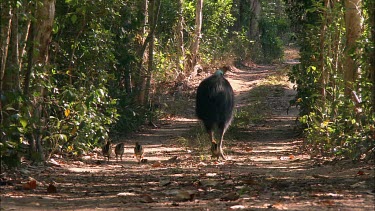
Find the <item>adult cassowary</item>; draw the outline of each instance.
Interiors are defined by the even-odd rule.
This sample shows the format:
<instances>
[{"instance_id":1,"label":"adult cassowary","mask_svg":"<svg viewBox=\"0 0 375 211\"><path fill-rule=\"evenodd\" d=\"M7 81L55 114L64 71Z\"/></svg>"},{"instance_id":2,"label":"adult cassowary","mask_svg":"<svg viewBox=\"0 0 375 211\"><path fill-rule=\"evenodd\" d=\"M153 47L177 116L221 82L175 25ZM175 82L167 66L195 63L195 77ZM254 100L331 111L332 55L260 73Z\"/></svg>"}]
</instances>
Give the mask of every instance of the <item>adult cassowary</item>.
<instances>
[{"instance_id":1,"label":"adult cassowary","mask_svg":"<svg viewBox=\"0 0 375 211\"><path fill-rule=\"evenodd\" d=\"M212 144L211 149L213 156L219 158L219 156L225 160L222 148L224 134L231 122L233 114L234 102L234 93L232 88L229 82L223 76L225 72L229 70L229 67L225 66L223 68L218 70L212 75L202 81L198 87L197 91L196 100L196 114L199 119L202 120L206 130L210 137L211 143ZM220 137L219 143L216 143L214 136L214 130L216 126Z\"/></svg>"}]
</instances>

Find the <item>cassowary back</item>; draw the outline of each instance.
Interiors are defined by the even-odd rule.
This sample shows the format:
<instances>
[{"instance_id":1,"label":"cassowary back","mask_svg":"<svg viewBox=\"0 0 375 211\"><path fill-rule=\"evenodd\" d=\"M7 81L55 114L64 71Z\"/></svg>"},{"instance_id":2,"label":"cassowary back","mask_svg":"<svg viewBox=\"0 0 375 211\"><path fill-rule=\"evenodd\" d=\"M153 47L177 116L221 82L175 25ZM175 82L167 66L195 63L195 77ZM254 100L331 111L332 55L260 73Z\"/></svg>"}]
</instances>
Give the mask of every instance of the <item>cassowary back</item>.
<instances>
[{"instance_id":1,"label":"cassowary back","mask_svg":"<svg viewBox=\"0 0 375 211\"><path fill-rule=\"evenodd\" d=\"M203 80L200 84L197 91L196 100L196 114L199 119L203 121L205 125L216 124L219 128L224 127L226 129L229 125L231 121L233 113L234 101L234 95L233 90L230 84L224 77L222 71L217 71L215 74Z\"/></svg>"}]
</instances>

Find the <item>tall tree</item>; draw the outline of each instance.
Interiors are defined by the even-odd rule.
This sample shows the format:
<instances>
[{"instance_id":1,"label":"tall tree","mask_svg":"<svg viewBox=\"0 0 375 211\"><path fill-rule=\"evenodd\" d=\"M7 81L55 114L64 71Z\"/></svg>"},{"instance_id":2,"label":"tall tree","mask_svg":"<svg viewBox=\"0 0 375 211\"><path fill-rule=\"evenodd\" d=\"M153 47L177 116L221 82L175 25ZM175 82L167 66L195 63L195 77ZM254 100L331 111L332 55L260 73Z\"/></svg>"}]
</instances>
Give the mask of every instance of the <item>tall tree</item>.
<instances>
[{"instance_id":1,"label":"tall tree","mask_svg":"<svg viewBox=\"0 0 375 211\"><path fill-rule=\"evenodd\" d=\"M18 15L18 11L17 2L15 1L10 2L6 1L6 3L9 3L8 12L9 22L8 28L5 32L5 41L4 46L5 48L3 53L4 57L2 58L3 62L2 66L5 68L2 68L1 79L2 91L6 92L9 91L17 91L20 89L19 78L20 77L19 72L19 35L18 31L19 29L18 20L19 22Z\"/></svg>"},{"instance_id":2,"label":"tall tree","mask_svg":"<svg viewBox=\"0 0 375 211\"><path fill-rule=\"evenodd\" d=\"M199 50L201 36L201 32L203 16L203 0L197 0L196 3L196 8L195 23L195 27L194 38L193 43L191 47L191 59L190 64L191 62L190 68L194 67L197 63L197 59Z\"/></svg>"},{"instance_id":3,"label":"tall tree","mask_svg":"<svg viewBox=\"0 0 375 211\"><path fill-rule=\"evenodd\" d=\"M260 32L259 27L260 16L261 8L261 4L259 0L250 0L250 6L251 8L250 13L251 11L250 18L250 23L248 35L250 40L257 41L259 40L259 36Z\"/></svg>"},{"instance_id":4,"label":"tall tree","mask_svg":"<svg viewBox=\"0 0 375 211\"><path fill-rule=\"evenodd\" d=\"M140 90L138 100L139 105L144 105L148 100L152 75L153 63L153 51L154 39L154 35L157 25L160 8L161 2L160 0L149 0L149 7L145 6L145 9L148 8L148 19L149 31L141 49L140 53L142 60L139 66L139 70L143 73L143 77L141 77ZM143 64L147 58L148 69L144 68ZM145 57L145 53L148 46L149 49L147 57Z\"/></svg>"},{"instance_id":5,"label":"tall tree","mask_svg":"<svg viewBox=\"0 0 375 211\"><path fill-rule=\"evenodd\" d=\"M42 0L41 4L37 4L35 10L35 21L32 25L30 36L31 42L28 42L33 46L30 46L29 51L30 51L28 61L28 71L26 77L29 78L33 67L42 67L44 72L48 71L47 70L47 65L49 61L48 50L50 45L53 25L55 13L55 0ZM42 146L41 125L45 125L47 117L43 117L43 103L45 92L45 88L40 83L38 89L40 96L34 102L34 107L33 116L35 119L39 119L40 122L33 125L34 132L30 138L29 143L30 141L31 152L37 151L37 159L44 159L44 151ZM29 81L28 79L24 85L25 87L24 89L27 94L28 92Z\"/></svg>"},{"instance_id":6,"label":"tall tree","mask_svg":"<svg viewBox=\"0 0 375 211\"><path fill-rule=\"evenodd\" d=\"M146 84L145 91L144 102L148 103L149 99L151 84L151 82L154 69L154 55L153 57L154 51L154 36L157 25L160 8L161 2L160 0L150 0L149 15L149 23L151 26L151 30L149 35L150 41L149 39L149 44L148 51L149 49L148 56L148 67Z\"/></svg>"},{"instance_id":7,"label":"tall tree","mask_svg":"<svg viewBox=\"0 0 375 211\"><path fill-rule=\"evenodd\" d=\"M345 96L350 97L352 91L354 91L354 83L358 76L358 66L353 59L352 54L356 52L356 42L360 37L362 33L362 16L361 18L362 10L361 12L362 0L345 0L345 15L346 37L345 61L344 68L344 78L346 86L345 89Z\"/></svg>"},{"instance_id":8,"label":"tall tree","mask_svg":"<svg viewBox=\"0 0 375 211\"><path fill-rule=\"evenodd\" d=\"M184 71L185 54L184 43L184 18L183 14L184 0L178 0L178 13L177 32L177 58L176 65L178 72L180 72Z\"/></svg>"},{"instance_id":9,"label":"tall tree","mask_svg":"<svg viewBox=\"0 0 375 211\"><path fill-rule=\"evenodd\" d=\"M145 54L151 34L151 30L149 30L149 34L146 38L147 27L150 23L149 22L149 0L144 0L143 6L144 22L144 26L142 27L142 31L141 36L143 37L142 40L142 47L140 51L139 57L140 59L138 68L139 74L142 77L139 77L137 91L138 89L138 96L137 103L140 105L144 105L144 103L146 87L147 80L146 75L146 69L144 68L144 64L147 59L147 54Z\"/></svg>"},{"instance_id":10,"label":"tall tree","mask_svg":"<svg viewBox=\"0 0 375 211\"><path fill-rule=\"evenodd\" d=\"M319 68L322 72L320 80L321 84L321 90L322 100L324 103L326 96L326 86L328 78L328 72L325 67L325 61L324 57L325 53L325 46L326 38L325 40L326 32L327 28L328 14L330 10L330 0L324 0L324 6L322 18L322 23L320 27L320 46L319 59L320 63L319 64Z\"/></svg>"},{"instance_id":11,"label":"tall tree","mask_svg":"<svg viewBox=\"0 0 375 211\"><path fill-rule=\"evenodd\" d=\"M372 81L372 112L375 113L375 50L374 48L375 46L373 46L372 50L370 53L370 81ZM370 33L372 44L373 45L375 45L375 1L370 0L366 3L368 4L367 6L369 13L369 23Z\"/></svg>"}]
</instances>

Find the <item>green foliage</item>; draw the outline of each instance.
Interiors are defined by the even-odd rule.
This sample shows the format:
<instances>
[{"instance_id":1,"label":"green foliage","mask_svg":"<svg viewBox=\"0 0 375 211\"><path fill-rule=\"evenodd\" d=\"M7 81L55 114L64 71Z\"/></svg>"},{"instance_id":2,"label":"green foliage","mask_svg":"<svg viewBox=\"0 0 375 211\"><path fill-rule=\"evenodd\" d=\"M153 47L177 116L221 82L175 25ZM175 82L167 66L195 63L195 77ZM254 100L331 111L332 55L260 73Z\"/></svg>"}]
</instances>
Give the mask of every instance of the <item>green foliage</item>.
<instances>
[{"instance_id":1,"label":"green foliage","mask_svg":"<svg viewBox=\"0 0 375 211\"><path fill-rule=\"evenodd\" d=\"M243 60L247 59L251 56L251 52L249 48L244 46L251 46L251 42L250 41L246 35L246 31L244 30L240 31L242 32L232 32L232 35L227 45L228 50L228 54L235 57L238 60Z\"/></svg>"},{"instance_id":2,"label":"green foliage","mask_svg":"<svg viewBox=\"0 0 375 211\"><path fill-rule=\"evenodd\" d=\"M299 41L301 48L301 64L292 68L289 74L290 80L297 84L297 97L290 103L300 107L300 122L304 124L307 144L312 147L314 151L326 155L334 155L340 157L348 157L352 159L368 158L373 156L375 144L374 139L374 131L375 117L371 103L371 96L374 90L368 76L371 70L368 58L370 54L366 49L373 47L373 43L368 42L368 29L365 24L366 30L357 46L358 51L352 55L361 70L354 85L354 91L351 98L345 95L345 85L343 73L344 67L345 32L344 11L341 4L336 4L331 8L324 8L319 4L314 4L308 0L300 3L291 4L289 11L305 11L294 14L294 24L305 23L298 33ZM297 15L304 15L303 19Z\"/></svg>"},{"instance_id":3,"label":"green foliage","mask_svg":"<svg viewBox=\"0 0 375 211\"><path fill-rule=\"evenodd\" d=\"M201 50L202 60L208 63L212 61L221 60L223 57L230 56L226 54L229 46L227 45L229 38L229 27L233 25L234 19L231 13L232 1L226 0L220 1L206 1L203 10L204 17L203 21L202 32L204 36L202 40Z\"/></svg>"},{"instance_id":4,"label":"green foliage","mask_svg":"<svg viewBox=\"0 0 375 211\"><path fill-rule=\"evenodd\" d=\"M260 21L261 36L260 39L262 48L263 56L263 60L265 63L269 63L275 60L279 60L282 59L283 55L283 43L279 36L284 31L278 31L283 28L283 22L278 21L274 19L266 18L268 17L263 17Z\"/></svg>"}]
</instances>

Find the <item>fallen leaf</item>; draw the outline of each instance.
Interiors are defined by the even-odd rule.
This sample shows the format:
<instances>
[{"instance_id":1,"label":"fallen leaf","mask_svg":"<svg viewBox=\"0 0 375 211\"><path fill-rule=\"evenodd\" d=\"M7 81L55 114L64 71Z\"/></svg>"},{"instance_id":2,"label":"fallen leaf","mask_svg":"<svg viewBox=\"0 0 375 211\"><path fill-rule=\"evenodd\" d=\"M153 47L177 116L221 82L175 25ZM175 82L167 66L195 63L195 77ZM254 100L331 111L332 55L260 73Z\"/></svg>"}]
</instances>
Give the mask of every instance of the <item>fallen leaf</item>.
<instances>
[{"instance_id":1,"label":"fallen leaf","mask_svg":"<svg viewBox=\"0 0 375 211\"><path fill-rule=\"evenodd\" d=\"M290 158L283 156L279 156L278 159L281 160L288 160Z\"/></svg>"},{"instance_id":2,"label":"fallen leaf","mask_svg":"<svg viewBox=\"0 0 375 211\"><path fill-rule=\"evenodd\" d=\"M209 177L213 177L217 175L217 173L206 173L206 176Z\"/></svg>"},{"instance_id":3,"label":"fallen leaf","mask_svg":"<svg viewBox=\"0 0 375 211\"><path fill-rule=\"evenodd\" d=\"M193 200L195 196L195 192L186 190L179 190L175 196L175 201L191 201Z\"/></svg>"},{"instance_id":4,"label":"fallen leaf","mask_svg":"<svg viewBox=\"0 0 375 211\"><path fill-rule=\"evenodd\" d=\"M234 183L234 181L230 179L226 180L223 182L227 185L233 185Z\"/></svg>"},{"instance_id":5,"label":"fallen leaf","mask_svg":"<svg viewBox=\"0 0 375 211\"><path fill-rule=\"evenodd\" d=\"M59 167L61 166L59 163L52 158L48 161L48 162L53 165Z\"/></svg>"},{"instance_id":6,"label":"fallen leaf","mask_svg":"<svg viewBox=\"0 0 375 211\"><path fill-rule=\"evenodd\" d=\"M153 198L148 194L144 194L140 196L140 202L145 203L150 203L154 202Z\"/></svg>"},{"instance_id":7,"label":"fallen leaf","mask_svg":"<svg viewBox=\"0 0 375 211\"><path fill-rule=\"evenodd\" d=\"M357 172L357 175L361 176L365 174L365 172L360 170L360 171Z\"/></svg>"},{"instance_id":8,"label":"fallen leaf","mask_svg":"<svg viewBox=\"0 0 375 211\"><path fill-rule=\"evenodd\" d=\"M243 183L247 184L248 185L255 185L259 183L255 180L253 179L246 179L242 181L244 182Z\"/></svg>"},{"instance_id":9,"label":"fallen leaf","mask_svg":"<svg viewBox=\"0 0 375 211\"><path fill-rule=\"evenodd\" d=\"M74 164L78 166L82 166L85 164L81 161L73 161L73 165Z\"/></svg>"},{"instance_id":10,"label":"fallen leaf","mask_svg":"<svg viewBox=\"0 0 375 211\"><path fill-rule=\"evenodd\" d=\"M50 186L47 187L47 192L50 193L56 193L57 191L57 189L52 183L48 185Z\"/></svg>"},{"instance_id":11,"label":"fallen leaf","mask_svg":"<svg viewBox=\"0 0 375 211\"><path fill-rule=\"evenodd\" d=\"M174 156L167 161L169 162L176 162L178 157L179 156Z\"/></svg>"},{"instance_id":12,"label":"fallen leaf","mask_svg":"<svg viewBox=\"0 0 375 211\"><path fill-rule=\"evenodd\" d=\"M328 176L315 174L311 176L315 178L327 179L330 177Z\"/></svg>"},{"instance_id":13,"label":"fallen leaf","mask_svg":"<svg viewBox=\"0 0 375 211\"><path fill-rule=\"evenodd\" d=\"M23 184L22 185L22 189L25 190L31 190L31 187L29 183L25 183ZM20 187L16 186L17 190L19 190L19 188Z\"/></svg>"},{"instance_id":14,"label":"fallen leaf","mask_svg":"<svg viewBox=\"0 0 375 211\"><path fill-rule=\"evenodd\" d=\"M23 184L23 186L22 186L24 190L29 190L36 189L37 185L36 180L31 180Z\"/></svg>"},{"instance_id":15,"label":"fallen leaf","mask_svg":"<svg viewBox=\"0 0 375 211\"><path fill-rule=\"evenodd\" d=\"M153 163L152 166L153 168L160 167L161 167L161 162L159 161L157 161Z\"/></svg>"},{"instance_id":16,"label":"fallen leaf","mask_svg":"<svg viewBox=\"0 0 375 211\"><path fill-rule=\"evenodd\" d=\"M241 209L245 209L245 206L241 205L236 205L232 206L229 208L230 210Z\"/></svg>"},{"instance_id":17,"label":"fallen leaf","mask_svg":"<svg viewBox=\"0 0 375 211\"><path fill-rule=\"evenodd\" d=\"M294 155L290 155L289 158L291 160L295 158L295 156Z\"/></svg>"},{"instance_id":18,"label":"fallen leaf","mask_svg":"<svg viewBox=\"0 0 375 211\"><path fill-rule=\"evenodd\" d=\"M238 199L239 199L240 195L236 192L232 192L228 193L222 196L220 199L226 201L234 201Z\"/></svg>"},{"instance_id":19,"label":"fallen leaf","mask_svg":"<svg viewBox=\"0 0 375 211\"><path fill-rule=\"evenodd\" d=\"M253 149L252 147L246 147L245 150L246 152L250 152L254 150Z\"/></svg>"},{"instance_id":20,"label":"fallen leaf","mask_svg":"<svg viewBox=\"0 0 375 211\"><path fill-rule=\"evenodd\" d=\"M367 187L366 181L361 181L363 182L359 182L352 185L349 187L356 188L367 188L368 186Z\"/></svg>"},{"instance_id":21,"label":"fallen leaf","mask_svg":"<svg viewBox=\"0 0 375 211\"><path fill-rule=\"evenodd\" d=\"M170 179L166 178L161 178L159 182L159 186L165 186L171 184L171 183Z\"/></svg>"},{"instance_id":22,"label":"fallen leaf","mask_svg":"<svg viewBox=\"0 0 375 211\"><path fill-rule=\"evenodd\" d=\"M30 204L33 206L40 206L40 203L38 202L31 202Z\"/></svg>"},{"instance_id":23,"label":"fallen leaf","mask_svg":"<svg viewBox=\"0 0 375 211\"><path fill-rule=\"evenodd\" d=\"M284 207L283 204L279 203L276 203L272 205L272 208L281 209L286 209L285 205Z\"/></svg>"},{"instance_id":24,"label":"fallen leaf","mask_svg":"<svg viewBox=\"0 0 375 211\"><path fill-rule=\"evenodd\" d=\"M136 194L132 192L121 192L123 193L118 193L117 196L120 197L137 196L136 195Z\"/></svg>"},{"instance_id":25,"label":"fallen leaf","mask_svg":"<svg viewBox=\"0 0 375 211\"><path fill-rule=\"evenodd\" d=\"M323 200L318 203L326 206L331 206L335 204L336 203L332 200Z\"/></svg>"},{"instance_id":26,"label":"fallen leaf","mask_svg":"<svg viewBox=\"0 0 375 211\"><path fill-rule=\"evenodd\" d=\"M207 186L216 186L218 183L218 181L212 180L205 179L207 180L201 180L199 181L201 185L206 187Z\"/></svg>"}]
</instances>

